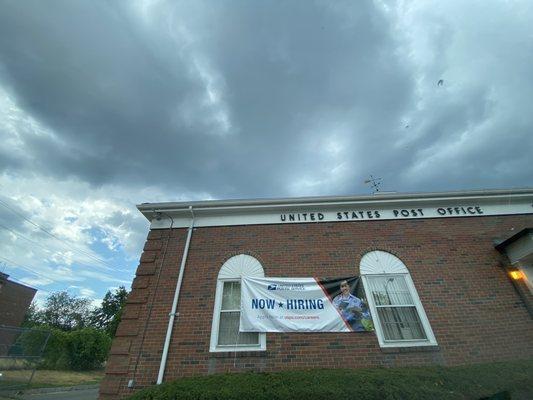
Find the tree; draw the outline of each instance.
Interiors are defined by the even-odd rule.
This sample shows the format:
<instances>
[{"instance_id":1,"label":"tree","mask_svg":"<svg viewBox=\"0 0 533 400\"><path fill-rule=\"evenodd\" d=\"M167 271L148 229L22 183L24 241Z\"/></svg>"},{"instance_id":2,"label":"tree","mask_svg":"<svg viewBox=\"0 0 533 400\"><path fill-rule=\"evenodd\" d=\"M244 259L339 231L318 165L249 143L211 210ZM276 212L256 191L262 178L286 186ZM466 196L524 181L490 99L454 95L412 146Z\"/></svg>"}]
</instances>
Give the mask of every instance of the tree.
<instances>
[{"instance_id":1,"label":"tree","mask_svg":"<svg viewBox=\"0 0 533 400\"><path fill-rule=\"evenodd\" d=\"M91 370L100 367L107 357L111 344L112 340L108 334L102 331L92 328L85 328L68 333L67 351L70 369L77 370Z\"/></svg>"},{"instance_id":2,"label":"tree","mask_svg":"<svg viewBox=\"0 0 533 400\"><path fill-rule=\"evenodd\" d=\"M48 296L43 308L39 309L34 303L30 306L24 323L26 327L39 328L25 333L19 337L20 345L18 349L25 354L39 350L43 343L42 334L50 332L50 336L39 367L53 369L82 370L98 368L106 358L115 332L120 321L120 316L128 294L124 287L120 287L113 293L108 291L103 299L101 307L91 310L89 299L81 298L71 295L66 291L55 292Z\"/></svg>"},{"instance_id":3,"label":"tree","mask_svg":"<svg viewBox=\"0 0 533 400\"><path fill-rule=\"evenodd\" d=\"M22 327L29 328L31 328L35 326L40 324L40 313L35 301L36 300L32 301L26 312L24 319L22 323Z\"/></svg>"},{"instance_id":4,"label":"tree","mask_svg":"<svg viewBox=\"0 0 533 400\"><path fill-rule=\"evenodd\" d=\"M128 294L125 287L121 286L113 292L109 291L105 295L101 306L93 311L91 315L91 325L97 328L106 331L113 338L120 322L122 313Z\"/></svg>"},{"instance_id":5,"label":"tree","mask_svg":"<svg viewBox=\"0 0 533 400\"><path fill-rule=\"evenodd\" d=\"M81 298L71 295L66 291L53 292L47 299L43 310L37 312L36 318L39 323L54 327L64 331L70 331L76 329L80 329L88 325L90 318L90 299Z\"/></svg>"}]
</instances>

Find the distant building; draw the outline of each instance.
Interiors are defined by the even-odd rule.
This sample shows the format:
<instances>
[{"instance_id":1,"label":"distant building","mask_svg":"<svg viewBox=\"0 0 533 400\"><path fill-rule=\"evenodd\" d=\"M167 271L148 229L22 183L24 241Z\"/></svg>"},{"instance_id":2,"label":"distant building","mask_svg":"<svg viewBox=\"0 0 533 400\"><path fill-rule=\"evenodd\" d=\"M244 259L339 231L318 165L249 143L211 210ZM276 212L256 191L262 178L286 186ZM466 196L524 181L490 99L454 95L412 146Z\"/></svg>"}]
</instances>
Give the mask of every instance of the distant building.
<instances>
[{"instance_id":1,"label":"distant building","mask_svg":"<svg viewBox=\"0 0 533 400\"><path fill-rule=\"evenodd\" d=\"M110 354L105 377L100 388L100 399L122 398L140 388L181 377L225 372L270 371L311 368L348 368L423 365L454 365L531 358L533 352L533 189L359 196L142 204L137 207L152 224ZM376 331L353 333L239 333L241 277L345 277L355 275L361 277ZM170 316L174 299L178 301L176 313ZM169 319L174 319L169 332Z\"/></svg>"},{"instance_id":2,"label":"distant building","mask_svg":"<svg viewBox=\"0 0 533 400\"><path fill-rule=\"evenodd\" d=\"M9 280L9 275L0 272L0 355L5 354L7 350L16 336L11 330L3 329L1 327L19 327L22 323L29 307L34 297L37 290L19 283Z\"/></svg>"},{"instance_id":3,"label":"distant building","mask_svg":"<svg viewBox=\"0 0 533 400\"><path fill-rule=\"evenodd\" d=\"M9 280L9 275L0 272L0 325L15 327L19 327L22 323L29 307L34 297L37 290L22 284Z\"/></svg>"}]
</instances>

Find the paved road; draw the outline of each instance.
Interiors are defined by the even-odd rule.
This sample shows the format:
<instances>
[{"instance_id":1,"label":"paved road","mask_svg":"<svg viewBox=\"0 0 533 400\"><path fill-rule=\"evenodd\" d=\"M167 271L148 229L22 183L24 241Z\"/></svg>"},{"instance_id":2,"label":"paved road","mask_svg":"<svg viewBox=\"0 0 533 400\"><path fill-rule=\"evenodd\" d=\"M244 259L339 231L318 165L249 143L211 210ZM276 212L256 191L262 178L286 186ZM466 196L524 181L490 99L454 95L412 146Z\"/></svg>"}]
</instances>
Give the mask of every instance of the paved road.
<instances>
[{"instance_id":1,"label":"paved road","mask_svg":"<svg viewBox=\"0 0 533 400\"><path fill-rule=\"evenodd\" d=\"M21 395L12 394L10 395L0 394L0 400L10 400L14 399L19 400L96 400L98 397L98 389L97 385L92 387L85 387L74 390L65 390L65 388L57 388L57 391L48 389L44 390L39 393L39 390L32 390L28 393Z\"/></svg>"},{"instance_id":2,"label":"paved road","mask_svg":"<svg viewBox=\"0 0 533 400\"><path fill-rule=\"evenodd\" d=\"M98 388L92 388L88 389L78 390L74 390L59 392L53 392L34 394L27 394L22 396L21 399L28 400L58 400L62 399L75 400L96 400L98 396Z\"/></svg>"}]
</instances>

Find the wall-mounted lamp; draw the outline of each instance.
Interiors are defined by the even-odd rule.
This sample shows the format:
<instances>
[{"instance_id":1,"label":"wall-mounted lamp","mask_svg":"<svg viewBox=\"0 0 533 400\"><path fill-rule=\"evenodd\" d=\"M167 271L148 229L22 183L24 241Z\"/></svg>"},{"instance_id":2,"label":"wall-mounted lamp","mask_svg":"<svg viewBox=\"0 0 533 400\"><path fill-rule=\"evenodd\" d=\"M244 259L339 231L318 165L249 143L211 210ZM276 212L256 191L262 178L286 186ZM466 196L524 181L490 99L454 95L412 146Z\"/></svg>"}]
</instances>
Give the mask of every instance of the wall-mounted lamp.
<instances>
[{"instance_id":1,"label":"wall-mounted lamp","mask_svg":"<svg viewBox=\"0 0 533 400\"><path fill-rule=\"evenodd\" d=\"M508 274L511 279L516 281L519 280L523 280L525 277L523 271L520 270L516 268L514 268L508 270Z\"/></svg>"}]
</instances>

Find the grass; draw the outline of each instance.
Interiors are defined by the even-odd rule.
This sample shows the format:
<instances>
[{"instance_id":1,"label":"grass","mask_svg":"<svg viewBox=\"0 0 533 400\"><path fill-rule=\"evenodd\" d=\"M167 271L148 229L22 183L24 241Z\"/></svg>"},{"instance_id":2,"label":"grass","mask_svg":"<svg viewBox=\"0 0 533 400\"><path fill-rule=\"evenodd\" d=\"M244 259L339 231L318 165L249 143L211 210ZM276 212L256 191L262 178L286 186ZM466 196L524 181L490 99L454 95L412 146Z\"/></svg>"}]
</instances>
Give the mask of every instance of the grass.
<instances>
[{"instance_id":1,"label":"grass","mask_svg":"<svg viewBox=\"0 0 533 400\"><path fill-rule=\"evenodd\" d=\"M82 371L78 372L68 371L36 370L29 388L53 387L70 386L93 384L98 384L102 379L104 375L104 371ZM32 370L4 370L0 379L0 388L10 386L24 386L28 382Z\"/></svg>"},{"instance_id":2,"label":"grass","mask_svg":"<svg viewBox=\"0 0 533 400\"><path fill-rule=\"evenodd\" d=\"M520 361L453 367L381 368L346 370L348 369L291 371L272 373L256 373L224 374L180 379L173 382L142 390L129 398L133 400L236 400L255 399L259 400L316 399L398 400L409 399L417 400L428 399L434 400L455 399L460 400L484 398L500 392L507 392L498 399L533 399L533 360Z\"/></svg>"}]
</instances>

